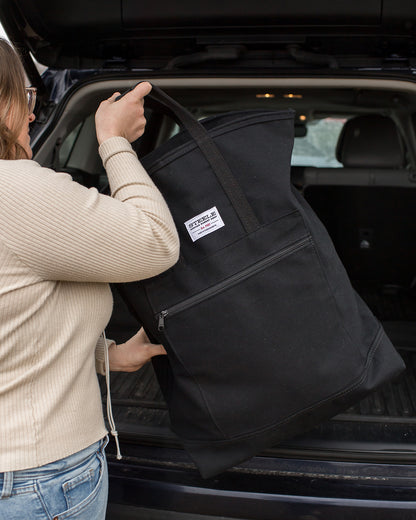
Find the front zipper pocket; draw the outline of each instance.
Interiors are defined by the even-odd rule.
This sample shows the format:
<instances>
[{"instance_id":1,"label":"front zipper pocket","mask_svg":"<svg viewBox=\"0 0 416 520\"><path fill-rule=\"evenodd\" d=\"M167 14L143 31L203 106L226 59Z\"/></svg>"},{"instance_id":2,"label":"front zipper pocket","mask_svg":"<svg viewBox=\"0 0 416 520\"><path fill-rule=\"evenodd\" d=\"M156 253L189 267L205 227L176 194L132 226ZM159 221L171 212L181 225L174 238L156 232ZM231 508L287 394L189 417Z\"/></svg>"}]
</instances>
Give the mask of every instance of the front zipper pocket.
<instances>
[{"instance_id":1,"label":"front zipper pocket","mask_svg":"<svg viewBox=\"0 0 416 520\"><path fill-rule=\"evenodd\" d=\"M253 244L240 244L239 255L230 256L230 250L223 250L220 258L211 259L211 265L200 266L200 273L207 271L207 279L213 280L212 274L215 269L228 274L201 288L190 297L183 297L165 306L161 303L156 309L162 309L158 314L153 313L154 330L160 320L159 341L165 345L172 377L167 398L169 405L171 424L175 432L187 439L222 438L254 432L278 423L305 407L311 406L323 398L321 381L336 391L347 386L357 365L355 352L357 348L344 328L312 238L304 230L293 241L275 247L275 251L257 258L251 265L240 263L241 268L231 273L232 265L243 255L246 262L251 250L256 249ZM185 287L178 282L179 292ZM188 276L189 288L193 279ZM195 282L202 282L201 275Z\"/></svg>"},{"instance_id":2,"label":"front zipper pocket","mask_svg":"<svg viewBox=\"0 0 416 520\"><path fill-rule=\"evenodd\" d=\"M165 328L165 320L168 316L172 317L194 306L207 299L217 295L267 268L271 265L296 252L303 248L311 242L311 237L307 236L282 249L272 254L241 271L231 276L225 280L213 286L206 289L187 299L159 312L156 316L158 327L158 331L162 332Z\"/></svg>"}]
</instances>

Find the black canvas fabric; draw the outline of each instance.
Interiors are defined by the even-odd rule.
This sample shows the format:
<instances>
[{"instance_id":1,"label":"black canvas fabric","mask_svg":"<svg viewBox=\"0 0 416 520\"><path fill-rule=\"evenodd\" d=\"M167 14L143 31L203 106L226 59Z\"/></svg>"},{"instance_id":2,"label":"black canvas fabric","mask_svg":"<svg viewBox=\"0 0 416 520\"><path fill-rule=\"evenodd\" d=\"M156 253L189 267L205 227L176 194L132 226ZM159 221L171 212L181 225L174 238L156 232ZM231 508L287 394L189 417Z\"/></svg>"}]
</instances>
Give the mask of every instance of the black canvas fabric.
<instances>
[{"instance_id":1,"label":"black canvas fabric","mask_svg":"<svg viewBox=\"0 0 416 520\"><path fill-rule=\"evenodd\" d=\"M180 261L174 267L157 277L120 286L123 297L153 340L165 344L168 356L155 359L154 366L168 406L172 426L204 477L212 476L291 436L302 432L343 410L385 381L401 372L405 366L379 323L353 289L324 227L303 198L290 184L290 161L293 143L294 117L292 110L231 112L198 123L179 105L155 87L150 98L151 103L174 117L186 128L141 160L167 201L173 215L181 241ZM201 234L193 241L186 224ZM219 216L224 224L218 227Z\"/></svg>"}]
</instances>

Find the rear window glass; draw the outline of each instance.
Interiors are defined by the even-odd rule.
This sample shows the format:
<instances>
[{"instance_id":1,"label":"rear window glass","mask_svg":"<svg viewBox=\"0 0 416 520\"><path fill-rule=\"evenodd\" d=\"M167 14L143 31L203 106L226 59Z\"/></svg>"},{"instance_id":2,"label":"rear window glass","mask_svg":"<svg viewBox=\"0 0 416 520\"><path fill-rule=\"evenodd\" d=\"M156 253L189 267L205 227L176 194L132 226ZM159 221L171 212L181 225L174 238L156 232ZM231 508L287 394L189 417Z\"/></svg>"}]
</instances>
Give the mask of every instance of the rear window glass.
<instances>
[{"instance_id":1,"label":"rear window glass","mask_svg":"<svg viewBox=\"0 0 416 520\"><path fill-rule=\"evenodd\" d=\"M298 166L331 167L342 167L342 165L336 158L336 147L339 136L343 126L347 120L347 117L325 117L327 118L316 119L306 123L306 135L303 137L296 137L292 155L292 166Z\"/></svg>"},{"instance_id":2,"label":"rear window glass","mask_svg":"<svg viewBox=\"0 0 416 520\"><path fill-rule=\"evenodd\" d=\"M337 115L328 117L318 118L309 121L305 123L306 135L295 137L291 162L292 166L306 166L335 168L339 168L343 166L336 158L336 148L339 136L344 125L351 116ZM168 127L165 135L159 137L158 145L177 134L180 129L176 123ZM203 116L198 119L203 119Z\"/></svg>"}]
</instances>

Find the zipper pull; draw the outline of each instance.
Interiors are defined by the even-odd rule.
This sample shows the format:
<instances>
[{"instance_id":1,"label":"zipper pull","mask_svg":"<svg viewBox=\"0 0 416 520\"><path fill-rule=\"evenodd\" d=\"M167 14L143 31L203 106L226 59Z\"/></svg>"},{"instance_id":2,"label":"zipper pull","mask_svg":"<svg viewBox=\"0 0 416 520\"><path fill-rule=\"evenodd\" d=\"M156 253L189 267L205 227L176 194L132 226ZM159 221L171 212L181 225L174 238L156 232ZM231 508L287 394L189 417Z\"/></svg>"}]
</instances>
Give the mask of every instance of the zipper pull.
<instances>
[{"instance_id":1,"label":"zipper pull","mask_svg":"<svg viewBox=\"0 0 416 520\"><path fill-rule=\"evenodd\" d=\"M158 331L163 331L165 327L165 318L168 314L168 311L166 310L162 311L161 311L158 316Z\"/></svg>"}]
</instances>

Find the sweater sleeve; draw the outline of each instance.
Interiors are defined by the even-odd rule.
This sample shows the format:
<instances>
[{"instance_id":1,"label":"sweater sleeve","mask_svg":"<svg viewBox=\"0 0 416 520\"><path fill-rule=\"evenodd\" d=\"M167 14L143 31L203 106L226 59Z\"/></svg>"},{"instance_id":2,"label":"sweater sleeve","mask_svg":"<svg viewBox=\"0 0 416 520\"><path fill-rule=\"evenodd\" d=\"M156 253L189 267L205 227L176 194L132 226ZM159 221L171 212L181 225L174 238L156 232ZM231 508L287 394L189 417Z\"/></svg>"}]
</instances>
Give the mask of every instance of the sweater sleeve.
<instances>
[{"instance_id":1,"label":"sweater sleeve","mask_svg":"<svg viewBox=\"0 0 416 520\"><path fill-rule=\"evenodd\" d=\"M108 175L112 197L101 194L94 188L88 189L73 181L69 175L43 168L33 161L0 161L0 212L1 238L40 278L50 280L100 282L127 282L155 276L172 266L178 260L179 242L174 223L164 199L142 166L128 141L120 137L113 137L101 144L99 151Z\"/></svg>"}]
</instances>

